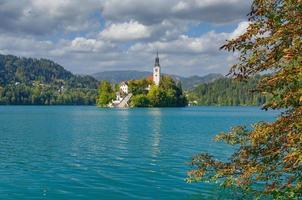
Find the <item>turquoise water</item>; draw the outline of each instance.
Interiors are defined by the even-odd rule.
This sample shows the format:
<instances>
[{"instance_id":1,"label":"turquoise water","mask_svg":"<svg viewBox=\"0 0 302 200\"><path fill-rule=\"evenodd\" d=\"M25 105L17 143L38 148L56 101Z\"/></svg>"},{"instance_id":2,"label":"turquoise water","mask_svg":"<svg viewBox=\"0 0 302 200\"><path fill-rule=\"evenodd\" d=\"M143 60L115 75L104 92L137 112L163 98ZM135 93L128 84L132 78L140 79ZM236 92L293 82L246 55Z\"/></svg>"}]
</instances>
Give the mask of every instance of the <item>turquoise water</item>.
<instances>
[{"instance_id":1,"label":"turquoise water","mask_svg":"<svg viewBox=\"0 0 302 200\"><path fill-rule=\"evenodd\" d=\"M266 112L254 107L211 107L160 109L127 109L123 110L105 109L99 109L95 107L75 107L1 106L0 111L0 199L112 199L231 199L235 199L234 194L223 194L215 185L203 184L188 184L183 181L189 168L186 162L190 161L191 156L202 151L210 152L222 159L227 157L233 151L228 146L213 142L213 138L216 133L226 130L232 126L240 124L248 124L262 120L268 121L274 119L276 112Z\"/></svg>"}]
</instances>

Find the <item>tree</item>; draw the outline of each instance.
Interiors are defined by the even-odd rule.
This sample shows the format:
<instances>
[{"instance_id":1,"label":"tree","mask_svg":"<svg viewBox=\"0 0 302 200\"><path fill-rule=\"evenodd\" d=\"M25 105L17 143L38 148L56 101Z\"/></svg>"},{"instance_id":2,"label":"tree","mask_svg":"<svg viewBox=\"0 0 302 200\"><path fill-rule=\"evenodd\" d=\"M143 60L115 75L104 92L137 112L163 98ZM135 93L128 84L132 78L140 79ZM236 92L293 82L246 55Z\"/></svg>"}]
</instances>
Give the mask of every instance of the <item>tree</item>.
<instances>
[{"instance_id":1,"label":"tree","mask_svg":"<svg viewBox=\"0 0 302 200\"><path fill-rule=\"evenodd\" d=\"M98 81L89 76L80 76L74 75L70 72L66 71L63 67L49 60L41 59L24 58L8 55L0 55L0 84L3 89L0 93L0 104L15 104L26 105L30 104L37 105L43 105L48 104L57 105L59 104L74 105L84 104L95 105L95 101L97 94L97 89Z\"/></svg>"},{"instance_id":2,"label":"tree","mask_svg":"<svg viewBox=\"0 0 302 200\"><path fill-rule=\"evenodd\" d=\"M149 107L150 105L150 101L147 96L143 94L138 94L140 95L136 95L132 97L130 105L132 106L130 107Z\"/></svg>"},{"instance_id":3,"label":"tree","mask_svg":"<svg viewBox=\"0 0 302 200\"><path fill-rule=\"evenodd\" d=\"M146 79L143 79L139 80L132 80L128 81L129 89L130 92L134 94L132 95L142 94L146 94L147 92L146 88L153 83L151 82L153 81L150 81Z\"/></svg>"},{"instance_id":4,"label":"tree","mask_svg":"<svg viewBox=\"0 0 302 200\"><path fill-rule=\"evenodd\" d=\"M193 89L188 93L188 98L191 102L196 101L198 102L198 105L243 105L241 106L248 105L257 105L259 106L264 104L262 97L266 97L260 94L253 91L257 85L257 83L261 78L261 76L258 76L251 78L245 82L241 82L234 80L230 78L221 78L214 81L210 83L205 83L201 84Z\"/></svg>"},{"instance_id":5,"label":"tree","mask_svg":"<svg viewBox=\"0 0 302 200\"><path fill-rule=\"evenodd\" d=\"M185 96L182 91L181 84L176 84L174 80L171 77L167 76L163 76L160 82L159 86L153 85L152 85L150 90L147 95L148 98L152 107L183 107L187 105L187 100Z\"/></svg>"},{"instance_id":6,"label":"tree","mask_svg":"<svg viewBox=\"0 0 302 200\"><path fill-rule=\"evenodd\" d=\"M240 126L232 128L230 132L219 134L216 138L236 147L235 152L227 162L217 160L212 156L204 153L194 156L192 162L193 169L188 174L188 181L201 181L205 180L220 181L224 187L236 186L246 191L254 192L257 197L270 197L276 199L302 199L302 65L302 43L301 39L302 31L302 0L254 0L249 17L250 24L246 32L237 38L229 41L221 48L230 51L238 51L240 55L239 62L231 68L229 75L243 81L254 75L265 72L270 72L270 75L264 78L259 82L257 91L263 94L268 94L272 96L262 108L267 109L286 109L275 121L270 123L266 122L259 122L250 129Z\"/></svg>"},{"instance_id":7,"label":"tree","mask_svg":"<svg viewBox=\"0 0 302 200\"><path fill-rule=\"evenodd\" d=\"M103 107L108 105L110 101L114 99L115 95L111 85L108 81L101 81L101 82L99 86L99 92L97 100L97 105Z\"/></svg>"},{"instance_id":8,"label":"tree","mask_svg":"<svg viewBox=\"0 0 302 200\"><path fill-rule=\"evenodd\" d=\"M155 85L152 85L149 92L148 92L147 96L150 102L150 105L153 107L161 107L163 99L163 94L161 90Z\"/></svg>"}]
</instances>

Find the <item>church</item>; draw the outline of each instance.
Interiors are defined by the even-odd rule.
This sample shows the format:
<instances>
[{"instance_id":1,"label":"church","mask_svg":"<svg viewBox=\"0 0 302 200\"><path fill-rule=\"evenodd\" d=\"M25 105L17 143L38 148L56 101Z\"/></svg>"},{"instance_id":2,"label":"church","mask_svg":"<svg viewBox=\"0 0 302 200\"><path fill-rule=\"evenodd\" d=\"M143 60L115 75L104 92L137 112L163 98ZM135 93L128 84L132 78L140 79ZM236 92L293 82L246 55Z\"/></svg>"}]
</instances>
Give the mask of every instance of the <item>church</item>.
<instances>
[{"instance_id":1,"label":"church","mask_svg":"<svg viewBox=\"0 0 302 200\"><path fill-rule=\"evenodd\" d=\"M129 90L129 86L127 81L124 81L120 83L119 91L117 92L116 93L116 99L112 101L113 102L109 104L109 107L119 107L125 100L126 99L127 101L122 107L128 106L128 102L132 96L132 95ZM153 74L146 78L149 80L154 82L153 83L157 86L159 86L161 78L161 69L159 57L158 52L157 52L155 60L155 63L153 67ZM146 89L146 90L150 90L151 86L149 85ZM129 97L129 98L126 97L130 96Z\"/></svg>"},{"instance_id":2,"label":"church","mask_svg":"<svg viewBox=\"0 0 302 200\"><path fill-rule=\"evenodd\" d=\"M160 82L161 78L161 68L159 58L158 53L158 51L155 59L155 63L153 67L153 75L147 77L147 79L153 81L155 85L157 85L158 86Z\"/></svg>"},{"instance_id":3,"label":"church","mask_svg":"<svg viewBox=\"0 0 302 200\"><path fill-rule=\"evenodd\" d=\"M153 68L153 80L154 84L158 86L160 82L161 76L161 69L159 60L158 51L157 54L155 61L155 64Z\"/></svg>"}]
</instances>

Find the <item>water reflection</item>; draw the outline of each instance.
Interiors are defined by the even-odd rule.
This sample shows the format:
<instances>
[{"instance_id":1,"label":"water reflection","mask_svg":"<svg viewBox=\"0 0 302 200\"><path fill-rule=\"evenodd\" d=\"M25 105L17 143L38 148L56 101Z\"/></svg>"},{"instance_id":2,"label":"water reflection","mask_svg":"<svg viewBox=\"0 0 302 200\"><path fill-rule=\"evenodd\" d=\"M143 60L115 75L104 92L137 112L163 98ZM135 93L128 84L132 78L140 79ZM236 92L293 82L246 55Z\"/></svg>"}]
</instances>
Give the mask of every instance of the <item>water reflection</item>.
<instances>
[{"instance_id":1,"label":"water reflection","mask_svg":"<svg viewBox=\"0 0 302 200\"><path fill-rule=\"evenodd\" d=\"M117 159L123 160L128 154L128 149L127 145L129 144L129 116L130 112L129 109L127 109L117 110L119 118L116 119L115 123L116 131L119 133L115 135L120 138L116 138L117 143L116 146L117 149L122 151L122 154L125 156L119 156L119 158Z\"/></svg>"},{"instance_id":2,"label":"water reflection","mask_svg":"<svg viewBox=\"0 0 302 200\"><path fill-rule=\"evenodd\" d=\"M160 146L162 130L162 110L160 109L156 108L154 109L150 109L149 113L152 117L150 121L150 127L152 140L151 145L151 154L153 158L157 158L160 153Z\"/></svg>"}]
</instances>

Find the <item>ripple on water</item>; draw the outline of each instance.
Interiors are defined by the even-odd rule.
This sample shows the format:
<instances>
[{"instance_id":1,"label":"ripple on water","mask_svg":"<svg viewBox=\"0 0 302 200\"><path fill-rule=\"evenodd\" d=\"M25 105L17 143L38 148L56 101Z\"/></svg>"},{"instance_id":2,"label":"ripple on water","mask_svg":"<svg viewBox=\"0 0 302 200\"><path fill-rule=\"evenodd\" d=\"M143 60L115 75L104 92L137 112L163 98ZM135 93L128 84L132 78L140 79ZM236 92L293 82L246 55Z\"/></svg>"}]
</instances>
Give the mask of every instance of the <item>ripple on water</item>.
<instances>
[{"instance_id":1,"label":"ripple on water","mask_svg":"<svg viewBox=\"0 0 302 200\"><path fill-rule=\"evenodd\" d=\"M238 124L248 124L262 120L272 120L277 113L266 113L255 108L222 107L218 108L212 107L173 109L131 109L120 110L100 109L93 107L27 107L20 106L16 107L0 107L0 178L0 199L134 199L218 199L219 195L226 199L235 199L228 193L224 193L214 184L187 184L184 180L189 167L187 163L194 154L203 151L211 153L220 158L226 158L233 152L228 146L213 142L213 138L216 133L227 130L231 126Z\"/></svg>"}]
</instances>

